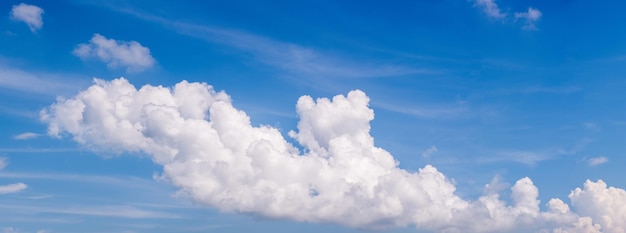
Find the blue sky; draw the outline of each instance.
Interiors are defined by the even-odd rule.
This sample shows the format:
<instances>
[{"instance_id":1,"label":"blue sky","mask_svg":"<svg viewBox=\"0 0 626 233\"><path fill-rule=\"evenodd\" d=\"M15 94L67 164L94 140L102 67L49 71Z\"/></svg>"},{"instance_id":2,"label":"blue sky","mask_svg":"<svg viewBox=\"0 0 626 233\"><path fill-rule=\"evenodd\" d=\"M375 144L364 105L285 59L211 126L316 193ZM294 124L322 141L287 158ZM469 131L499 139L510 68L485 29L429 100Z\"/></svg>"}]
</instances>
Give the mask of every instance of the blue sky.
<instances>
[{"instance_id":1,"label":"blue sky","mask_svg":"<svg viewBox=\"0 0 626 233\"><path fill-rule=\"evenodd\" d=\"M603 232L620 232L626 225L610 224L599 216L607 215L616 222L625 222L626 182L623 177L626 119L624 107L626 80L626 28L623 1L597 2L569 0L542 1L444 0L376 2L338 1L281 1L261 2L239 1L8 1L0 2L0 186L0 232L320 232L360 232L378 229L394 232L454 232L459 229L487 232L516 231L529 215L535 219L559 208L547 205L553 197L562 200L570 208L552 222L536 220L538 227L521 231L557 230L591 232L575 226L587 217ZM483 198L495 198L503 204L513 220L484 229L456 219L425 218L410 209L416 194L405 198L402 189L393 191L384 187L406 181L409 187L451 194L444 207L470 215L481 208ZM309 199L298 201L313 206L310 210L290 210L286 203L246 199L238 192L254 192L257 184L273 183L267 195L280 195L284 182L311 187L311 197L329 198L324 206L341 206L348 200L332 196L336 179L374 192L372 196L345 208L346 213L362 207L372 215L325 214ZM256 173L244 181L221 180L241 173L217 173L219 165L184 167L187 161L215 161L222 151L203 148L204 132L214 131L232 154L231 168L251 159L258 162L250 165ZM166 92L145 88L145 96L130 95L142 115L109 115L108 105L124 104L112 97L98 97L98 93L116 94L119 89L163 86ZM240 156L237 147L250 137L270 143L269 147L288 157L275 160L249 146ZM182 117L185 128L173 127L171 121L149 114L154 106L168 106ZM327 165L328 178L306 178L315 167L307 158ZM237 115L231 108L247 113L251 124L228 128ZM393 198L405 207L397 216L381 210L387 207ZM106 120L136 122L129 134ZM433 168L446 177L413 181ZM539 199L536 212L525 213L522 207ZM358 174L375 174L382 173L375 185ZM430 196L430 201L413 209L437 207L437 198ZM185 80L190 83L174 96L174 86ZM492 213L482 221L505 222ZM210 96L211 102L193 102L199 96ZM297 150L281 151L283 140ZM216 92L192 92L206 87L210 84ZM356 155L341 150L342 146L363 152ZM206 185L214 181L222 185L214 191ZM289 174L296 178L290 181L275 180ZM337 95L347 96L326 102L316 98L332 98ZM392 166L377 158L391 158L396 164ZM313 108L300 96L312 96ZM75 100L88 107L83 109L70 104ZM285 173L272 163L286 164ZM444 182L433 188L428 181ZM178 101L170 107L168 97ZM593 186L604 183L615 188ZM201 176L208 170L212 178Z\"/></svg>"}]
</instances>

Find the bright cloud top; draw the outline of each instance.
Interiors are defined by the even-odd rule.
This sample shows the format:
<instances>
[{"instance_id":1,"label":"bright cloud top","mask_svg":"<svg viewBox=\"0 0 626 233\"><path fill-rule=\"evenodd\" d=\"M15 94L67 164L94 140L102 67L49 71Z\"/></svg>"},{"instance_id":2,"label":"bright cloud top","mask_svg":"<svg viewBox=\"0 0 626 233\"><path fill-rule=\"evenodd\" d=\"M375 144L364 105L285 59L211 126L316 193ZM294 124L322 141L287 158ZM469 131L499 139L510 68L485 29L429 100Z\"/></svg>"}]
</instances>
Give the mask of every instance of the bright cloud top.
<instances>
[{"instance_id":1,"label":"bright cloud top","mask_svg":"<svg viewBox=\"0 0 626 233\"><path fill-rule=\"evenodd\" d=\"M233 107L230 96L203 83L180 82L172 88L147 85L138 89L122 78L111 81L95 80L95 84L71 98L61 100L42 112L42 119L49 124L49 134L55 136L69 135L76 141L96 151L145 153L163 167L162 178L180 189L179 193L224 211L251 213L272 218L281 218L299 221L335 223L360 228L380 228L414 226L419 229L440 232L526 232L533 231L556 232L623 232L626 227L622 202L626 201L623 190L606 186L602 181L585 183L584 189L577 189L570 195L575 213L560 199L550 199L546 211L541 211L537 188L529 178L521 178L511 188L511 205L501 200L496 188L476 200L465 200L455 194L455 185L433 166L427 165L415 173L401 169L390 153L376 146L370 133L370 122L374 117L374 111L368 107L369 99L364 92L357 90L328 99L303 96L297 102L296 109L300 118L296 131L290 131L289 135L305 148L302 152L289 143L278 130L269 126L253 127L246 113Z\"/></svg>"},{"instance_id":2,"label":"bright cloud top","mask_svg":"<svg viewBox=\"0 0 626 233\"><path fill-rule=\"evenodd\" d=\"M15 20L21 21L27 24L31 31L34 32L42 28L43 24L42 18L42 14L44 13L43 9L37 6L25 4L26 3L20 3L22 4L12 6L11 18Z\"/></svg>"},{"instance_id":3,"label":"bright cloud top","mask_svg":"<svg viewBox=\"0 0 626 233\"><path fill-rule=\"evenodd\" d=\"M129 72L138 72L153 67L156 62L150 53L150 49L135 41L120 41L112 39L108 39L100 34L95 34L89 42L88 44L80 44L73 50L73 54L83 59L97 58L106 63L109 68L125 68Z\"/></svg>"}]
</instances>

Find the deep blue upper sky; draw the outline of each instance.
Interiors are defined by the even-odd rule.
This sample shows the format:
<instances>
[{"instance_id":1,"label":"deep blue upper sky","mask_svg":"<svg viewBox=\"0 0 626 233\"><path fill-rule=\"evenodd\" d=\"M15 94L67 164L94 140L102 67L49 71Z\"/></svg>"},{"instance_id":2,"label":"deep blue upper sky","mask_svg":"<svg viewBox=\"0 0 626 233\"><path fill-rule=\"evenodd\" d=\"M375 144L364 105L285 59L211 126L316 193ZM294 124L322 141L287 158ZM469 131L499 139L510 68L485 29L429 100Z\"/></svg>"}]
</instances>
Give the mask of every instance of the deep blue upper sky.
<instances>
[{"instance_id":1,"label":"deep blue upper sky","mask_svg":"<svg viewBox=\"0 0 626 233\"><path fill-rule=\"evenodd\" d=\"M33 30L24 22L11 16L12 8L23 1L0 1L0 157L5 158L6 167L0 166L0 186L22 182L29 187L17 192L0 195L0 232L37 232L43 230L56 232L154 232L224 232L360 231L342 226L266 219L255 215L224 213L175 195L176 189L167 182L152 179L163 170L147 157L91 150L72 141L71 137L55 138L46 135L47 125L40 121L39 111L63 97L71 97L91 85L93 78L108 80L124 77L137 87L145 84L171 86L183 80L206 83L231 95L234 106L246 112L255 126L266 125L278 128L285 136L299 121L294 107L299 96L330 97L357 89L363 90L371 98L370 106L375 112L371 133L377 146L388 150L399 163L399 167L414 172L430 163L456 183L457 195L470 200L482 195L484 186L497 177L509 186L522 177L530 177L538 188L542 207L553 196L567 201L567 195L586 181L601 179L611 186L626 188L623 173L626 129L626 78L626 16L623 12L626 2L561 0L547 1L496 1L504 18L491 17L476 1L442 0L377 2L365 1L34 1L23 2L43 9L42 26ZM75 52L80 44L89 44L95 34L121 42L134 41L147 49L155 62L139 68L122 63L111 65L92 54L82 57ZM514 17L515 13L528 11L529 7L540 10L541 15L529 29L527 19ZM415 230L410 226L395 230L410 232Z\"/></svg>"}]
</instances>

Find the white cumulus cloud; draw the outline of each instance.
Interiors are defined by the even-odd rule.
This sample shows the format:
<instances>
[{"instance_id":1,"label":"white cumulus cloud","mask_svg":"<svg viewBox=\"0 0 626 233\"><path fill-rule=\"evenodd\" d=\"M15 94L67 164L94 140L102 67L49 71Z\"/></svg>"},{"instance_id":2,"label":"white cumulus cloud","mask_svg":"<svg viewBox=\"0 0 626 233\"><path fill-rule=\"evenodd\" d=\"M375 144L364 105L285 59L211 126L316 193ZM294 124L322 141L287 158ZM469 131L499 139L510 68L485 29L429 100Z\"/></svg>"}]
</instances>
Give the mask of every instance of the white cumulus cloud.
<instances>
[{"instance_id":1,"label":"white cumulus cloud","mask_svg":"<svg viewBox=\"0 0 626 233\"><path fill-rule=\"evenodd\" d=\"M625 190L613 187L607 187L607 184L601 180L594 182L587 180L584 184L583 188L577 188L568 196L572 201L572 205L580 215L591 217L595 223L599 224L604 232L616 233L619 232L626 232L626 192Z\"/></svg>"},{"instance_id":2,"label":"white cumulus cloud","mask_svg":"<svg viewBox=\"0 0 626 233\"><path fill-rule=\"evenodd\" d=\"M137 89L124 78L109 81L95 80L95 84L73 97L60 100L42 112L42 119L49 125L49 134L53 136L69 135L77 142L99 151L146 154L163 167L161 178L168 181L179 189L180 194L223 211L249 213L266 217L289 219L297 221L333 223L362 228L383 228L413 226L421 230L437 232L583 232L587 229L623 229L615 206L606 206L606 195L615 203L626 200L619 192L602 193L598 195L581 195L589 192L587 187L570 195L576 210L581 208L585 214L580 216L559 199L550 200L545 211L541 210L538 189L528 177L520 179L511 188L512 204L500 199L497 186L475 200L467 200L455 195L456 187L446 176L429 164L414 173L398 168L398 163L389 152L376 146L370 132L370 122L374 117L374 111L368 107L369 99L364 92L357 90L328 99L303 96L297 101L296 110L300 118L296 129L288 133L305 149L300 150L285 139L278 129L268 126L252 126L248 114L233 107L230 96L203 83L180 82L171 88L147 85ZM614 217L611 221L597 219L606 215ZM587 205L598 208L583 209Z\"/></svg>"},{"instance_id":3,"label":"white cumulus cloud","mask_svg":"<svg viewBox=\"0 0 626 233\"><path fill-rule=\"evenodd\" d=\"M537 20L538 22L542 16L542 12L537 9L531 7L530 6L526 12L518 12L514 15L516 20L521 20L525 23L524 24L522 28L525 30L537 30L536 24Z\"/></svg>"},{"instance_id":4,"label":"white cumulus cloud","mask_svg":"<svg viewBox=\"0 0 626 233\"><path fill-rule=\"evenodd\" d=\"M43 9L37 6L25 4L26 3L20 3L22 4L12 6L11 18L15 20L21 21L27 24L31 31L34 32L42 28L43 24L42 18L42 14L44 13Z\"/></svg>"},{"instance_id":5,"label":"white cumulus cloud","mask_svg":"<svg viewBox=\"0 0 626 233\"><path fill-rule=\"evenodd\" d=\"M138 41L120 41L112 39L108 39L100 34L95 34L87 44L80 44L73 50L73 54L83 59L97 58L106 63L109 68L126 68L127 71L132 72L138 72L153 67L156 62L154 58L151 56L149 48L142 46Z\"/></svg>"}]
</instances>

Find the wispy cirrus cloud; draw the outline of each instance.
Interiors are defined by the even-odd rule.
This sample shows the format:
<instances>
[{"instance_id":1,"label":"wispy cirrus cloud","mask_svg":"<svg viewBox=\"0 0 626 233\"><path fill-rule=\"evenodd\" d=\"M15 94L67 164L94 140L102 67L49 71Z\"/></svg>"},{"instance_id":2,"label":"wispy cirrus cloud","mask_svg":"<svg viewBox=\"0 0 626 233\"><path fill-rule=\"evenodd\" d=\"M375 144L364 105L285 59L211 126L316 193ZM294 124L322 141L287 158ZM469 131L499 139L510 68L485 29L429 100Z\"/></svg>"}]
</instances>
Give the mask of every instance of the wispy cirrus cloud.
<instances>
[{"instance_id":1,"label":"wispy cirrus cloud","mask_svg":"<svg viewBox=\"0 0 626 233\"><path fill-rule=\"evenodd\" d=\"M467 117L471 111L470 107L462 104L458 105L438 106L433 106L407 105L388 102L378 101L371 103L374 107L390 111L408 115L421 118L448 118Z\"/></svg>"},{"instance_id":2,"label":"wispy cirrus cloud","mask_svg":"<svg viewBox=\"0 0 626 233\"><path fill-rule=\"evenodd\" d=\"M440 73L442 71L424 68L417 68L400 64L387 63L379 61L366 61L348 58L323 52L316 49L307 47L292 43L280 41L242 31L207 25L191 23L183 21L156 16L130 7L125 7L106 5L115 11L131 15L143 20L157 23L180 34L204 40L210 43L222 44L251 55L256 61L293 74L308 76L338 78L354 78L383 77L416 74L433 74Z\"/></svg>"},{"instance_id":3,"label":"wispy cirrus cloud","mask_svg":"<svg viewBox=\"0 0 626 233\"><path fill-rule=\"evenodd\" d=\"M0 185L0 195L5 194L17 193L27 188L26 184L19 182L21 183L16 183L5 185ZM8 160L4 157L0 157L0 170L3 170L8 164Z\"/></svg>"},{"instance_id":4,"label":"wispy cirrus cloud","mask_svg":"<svg viewBox=\"0 0 626 233\"><path fill-rule=\"evenodd\" d=\"M20 192L28 187L26 184L22 183L13 183L15 184L1 185L0 188L0 194L7 194Z\"/></svg>"},{"instance_id":5,"label":"wispy cirrus cloud","mask_svg":"<svg viewBox=\"0 0 626 233\"><path fill-rule=\"evenodd\" d=\"M35 133L31 132L25 132L14 136L13 138L19 140L27 140L36 138L42 135L42 134Z\"/></svg>"},{"instance_id":6,"label":"wispy cirrus cloud","mask_svg":"<svg viewBox=\"0 0 626 233\"><path fill-rule=\"evenodd\" d=\"M178 215L149 209L140 208L130 205L116 205L94 206L67 207L51 206L20 205L15 204L0 204L0 207L4 209L16 211L32 213L32 214L41 213L61 214L103 217L125 218L138 219L172 219L181 218Z\"/></svg>"},{"instance_id":7,"label":"wispy cirrus cloud","mask_svg":"<svg viewBox=\"0 0 626 233\"><path fill-rule=\"evenodd\" d=\"M71 182L75 182L95 184L103 184L115 186L149 189L153 188L155 185L154 181L155 180L129 176L109 176L63 173L27 173L5 172L0 173L0 178L10 178L26 180L53 180Z\"/></svg>"},{"instance_id":8,"label":"wispy cirrus cloud","mask_svg":"<svg viewBox=\"0 0 626 233\"><path fill-rule=\"evenodd\" d=\"M422 155L424 158L428 158L429 157L435 153L438 152L438 148L434 145L432 145L423 152Z\"/></svg>"},{"instance_id":9,"label":"wispy cirrus cloud","mask_svg":"<svg viewBox=\"0 0 626 233\"><path fill-rule=\"evenodd\" d=\"M0 152L5 153L55 153L74 152L79 151L82 149L76 148L36 148L29 147L25 148L0 148Z\"/></svg>"},{"instance_id":10,"label":"wispy cirrus cloud","mask_svg":"<svg viewBox=\"0 0 626 233\"><path fill-rule=\"evenodd\" d=\"M52 96L75 91L80 87L81 82L73 77L68 77L68 75L40 72L34 72L8 66L8 64L4 64L3 60L0 59L0 83L0 88L4 88L28 93L48 95L52 95Z\"/></svg>"},{"instance_id":11,"label":"wispy cirrus cloud","mask_svg":"<svg viewBox=\"0 0 626 233\"><path fill-rule=\"evenodd\" d=\"M552 159L559 156L568 154L568 152L562 149L548 149L546 150L539 150L535 151L529 150L508 150L495 152L493 156L488 157L484 157L478 160L481 162L489 163L496 162L512 162L524 164L533 166L539 162Z\"/></svg>"},{"instance_id":12,"label":"wispy cirrus cloud","mask_svg":"<svg viewBox=\"0 0 626 233\"><path fill-rule=\"evenodd\" d=\"M595 166L606 163L610 160L606 157L602 156L597 156L599 157L593 157L586 160L588 165L591 166Z\"/></svg>"},{"instance_id":13,"label":"wispy cirrus cloud","mask_svg":"<svg viewBox=\"0 0 626 233\"><path fill-rule=\"evenodd\" d=\"M541 149L517 150L513 149L505 150L496 150L489 152L490 156L481 157L477 160L481 163L506 162L512 162L524 164L531 166L543 161L555 159L561 156L572 155L579 153L582 150L587 147L588 144L592 142L592 140L588 138L584 138L576 142L571 148L555 147Z\"/></svg>"}]
</instances>

